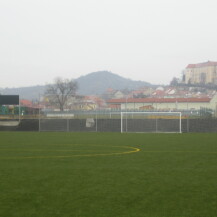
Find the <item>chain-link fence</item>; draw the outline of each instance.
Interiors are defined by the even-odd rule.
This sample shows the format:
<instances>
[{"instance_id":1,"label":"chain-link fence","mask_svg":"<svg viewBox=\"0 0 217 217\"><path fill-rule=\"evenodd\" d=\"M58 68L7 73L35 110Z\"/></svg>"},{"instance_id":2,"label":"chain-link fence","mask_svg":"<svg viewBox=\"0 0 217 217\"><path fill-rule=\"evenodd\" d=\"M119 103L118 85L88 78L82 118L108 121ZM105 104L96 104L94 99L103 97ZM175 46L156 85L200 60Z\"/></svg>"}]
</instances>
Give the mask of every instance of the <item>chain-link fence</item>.
<instances>
[{"instance_id":1,"label":"chain-link fence","mask_svg":"<svg viewBox=\"0 0 217 217\"><path fill-rule=\"evenodd\" d=\"M169 116L174 113L163 114L162 116L162 112L153 112L155 113L154 117L150 112L142 114L143 113L137 111L131 112L126 115L121 119L121 111L111 111L103 110L87 111L75 110L77 111L58 112L44 111L42 110L38 120L39 126L39 131L57 131L80 132L148 132L213 132L217 132L217 118L209 115L201 115L201 111L198 111L192 114L186 111L181 113L181 120L179 115L173 116L175 115ZM149 114L149 118L148 116L143 114Z\"/></svg>"}]
</instances>

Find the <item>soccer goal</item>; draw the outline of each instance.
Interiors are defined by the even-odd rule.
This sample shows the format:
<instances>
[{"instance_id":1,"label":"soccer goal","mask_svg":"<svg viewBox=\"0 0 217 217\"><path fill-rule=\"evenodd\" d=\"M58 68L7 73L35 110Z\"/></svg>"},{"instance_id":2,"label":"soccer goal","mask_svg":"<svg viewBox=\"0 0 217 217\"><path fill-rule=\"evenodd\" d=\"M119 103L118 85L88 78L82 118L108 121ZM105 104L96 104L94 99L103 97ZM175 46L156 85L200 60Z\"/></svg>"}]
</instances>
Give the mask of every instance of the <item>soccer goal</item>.
<instances>
[{"instance_id":1,"label":"soccer goal","mask_svg":"<svg viewBox=\"0 0 217 217\"><path fill-rule=\"evenodd\" d=\"M181 121L182 117L181 112L121 112L121 132L137 132L168 133L181 133L182 131L181 126Z\"/></svg>"}]
</instances>

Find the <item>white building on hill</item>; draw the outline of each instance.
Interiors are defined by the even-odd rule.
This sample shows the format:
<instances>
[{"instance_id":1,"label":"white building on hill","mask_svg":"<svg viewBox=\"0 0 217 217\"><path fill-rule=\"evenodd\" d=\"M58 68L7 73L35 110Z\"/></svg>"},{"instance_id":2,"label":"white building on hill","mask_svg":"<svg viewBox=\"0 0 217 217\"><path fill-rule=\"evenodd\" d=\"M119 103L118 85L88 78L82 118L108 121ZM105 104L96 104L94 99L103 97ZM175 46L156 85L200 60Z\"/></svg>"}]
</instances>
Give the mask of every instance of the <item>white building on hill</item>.
<instances>
[{"instance_id":1,"label":"white building on hill","mask_svg":"<svg viewBox=\"0 0 217 217\"><path fill-rule=\"evenodd\" d=\"M208 62L201 63L195 64L189 64L184 71L185 78L184 81L187 85L188 83L195 84L217 84L217 62L208 61Z\"/></svg>"}]
</instances>

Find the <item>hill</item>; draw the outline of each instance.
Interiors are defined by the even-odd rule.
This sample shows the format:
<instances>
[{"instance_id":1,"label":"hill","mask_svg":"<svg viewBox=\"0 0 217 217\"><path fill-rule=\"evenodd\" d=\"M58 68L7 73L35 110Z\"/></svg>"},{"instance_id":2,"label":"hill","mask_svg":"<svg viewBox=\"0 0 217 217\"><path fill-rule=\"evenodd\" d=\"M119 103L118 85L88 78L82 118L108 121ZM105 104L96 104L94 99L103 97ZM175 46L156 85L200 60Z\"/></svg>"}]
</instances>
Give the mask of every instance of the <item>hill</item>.
<instances>
[{"instance_id":1,"label":"hill","mask_svg":"<svg viewBox=\"0 0 217 217\"><path fill-rule=\"evenodd\" d=\"M78 94L83 95L100 95L104 93L109 88L111 88L117 90L121 90L126 89L133 90L143 86L152 86L151 84L143 81L136 81L122 77L116 74L106 71L97 71L99 72L94 72L78 78L79 79L74 79L77 81L79 89L78 90ZM5 94L19 94L21 98L30 99L28 100L38 99L40 94L43 94L46 86L44 85L40 85L36 86L25 87L15 88L8 88L0 89L0 93Z\"/></svg>"},{"instance_id":2,"label":"hill","mask_svg":"<svg viewBox=\"0 0 217 217\"><path fill-rule=\"evenodd\" d=\"M20 95L20 98L23 99L34 100L38 100L40 95L42 95L44 93L45 89L45 85L38 85L36 86L23 87L15 88L5 88L0 89L0 93L6 95Z\"/></svg>"},{"instance_id":3,"label":"hill","mask_svg":"<svg viewBox=\"0 0 217 217\"><path fill-rule=\"evenodd\" d=\"M142 86L151 86L151 84L143 81L134 81L130 79L125 78L113 73L106 71L97 71L99 72L94 72L89 74L85 76L81 76L80 78L76 79L78 83L79 87L78 93L85 95L98 95L102 94L109 88L110 88L118 90L127 89L131 90L136 89Z\"/></svg>"}]
</instances>

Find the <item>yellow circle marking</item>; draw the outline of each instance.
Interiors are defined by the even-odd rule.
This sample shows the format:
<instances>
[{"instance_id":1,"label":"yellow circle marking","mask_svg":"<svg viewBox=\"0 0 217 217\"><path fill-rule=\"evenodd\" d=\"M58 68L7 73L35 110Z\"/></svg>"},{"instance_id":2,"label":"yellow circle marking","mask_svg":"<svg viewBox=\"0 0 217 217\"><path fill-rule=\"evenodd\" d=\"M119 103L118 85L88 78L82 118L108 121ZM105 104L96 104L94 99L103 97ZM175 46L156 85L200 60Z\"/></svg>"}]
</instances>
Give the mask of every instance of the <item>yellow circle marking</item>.
<instances>
[{"instance_id":1,"label":"yellow circle marking","mask_svg":"<svg viewBox=\"0 0 217 217\"><path fill-rule=\"evenodd\" d=\"M150 150L150 151L143 150L143 152L148 153L195 153L210 154L217 154L217 152L210 152L196 151L154 151Z\"/></svg>"},{"instance_id":2,"label":"yellow circle marking","mask_svg":"<svg viewBox=\"0 0 217 217\"><path fill-rule=\"evenodd\" d=\"M68 155L50 156L31 156L23 157L25 156L19 157L0 157L0 159L38 159L55 158L63 158L80 157L86 157L103 156L120 155L135 153L140 151L140 149L128 146L109 146L107 147L123 148L128 149L132 149L129 151L121 152L103 153L81 154ZM67 152L72 152L81 151L88 152L95 151L93 150L46 150L40 149L30 150L24 149L26 150L16 149L0 149L0 151L36 151L41 152L39 151L43 151L60 152L58 151ZM98 146L102 147L103 146L97 145L88 145L91 146ZM76 143L75 145L77 145Z\"/></svg>"}]
</instances>

